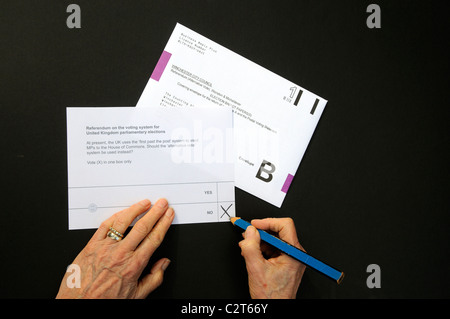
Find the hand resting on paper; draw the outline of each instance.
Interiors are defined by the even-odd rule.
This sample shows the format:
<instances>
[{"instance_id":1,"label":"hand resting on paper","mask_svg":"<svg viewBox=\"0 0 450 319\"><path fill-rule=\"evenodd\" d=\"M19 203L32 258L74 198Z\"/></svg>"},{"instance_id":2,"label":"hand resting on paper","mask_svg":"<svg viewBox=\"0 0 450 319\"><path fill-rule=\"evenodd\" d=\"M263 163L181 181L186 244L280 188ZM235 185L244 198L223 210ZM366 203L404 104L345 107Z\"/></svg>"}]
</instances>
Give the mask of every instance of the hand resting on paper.
<instances>
[{"instance_id":1,"label":"hand resting on paper","mask_svg":"<svg viewBox=\"0 0 450 319\"><path fill-rule=\"evenodd\" d=\"M71 284L71 273L67 272L61 283L57 298L144 298L161 284L163 280L163 275L170 262L168 258L162 258L153 265L149 273L141 277L142 272L147 265L151 256L160 245L174 218L174 210L169 207L167 200L160 198L143 217L136 222L126 237L122 235L127 229L137 216L147 211L151 205L150 200L144 200L129 207L117 213L102 223L86 246L72 263L80 269L79 286Z\"/></svg>"},{"instance_id":2,"label":"hand resting on paper","mask_svg":"<svg viewBox=\"0 0 450 319\"><path fill-rule=\"evenodd\" d=\"M298 240L294 223L291 218L267 218L260 220L252 220L251 224L243 234L244 238L239 244L243 256L245 260L248 276L249 288L251 297L261 299L267 298L282 299L291 299L296 298L297 291L306 267L298 261L286 255L273 250L265 243L261 243L259 233L256 228L267 231L275 232L279 238L300 249L304 250ZM268 260L263 256L268 256Z\"/></svg>"},{"instance_id":3,"label":"hand resting on paper","mask_svg":"<svg viewBox=\"0 0 450 319\"><path fill-rule=\"evenodd\" d=\"M61 284L56 298L145 298L162 283L164 272L171 261L166 258L162 258L154 264L148 274L142 274L151 257L163 240L174 218L174 210L169 207L167 200L161 198L151 207L150 200L144 200L115 214L103 222L85 247L74 260L72 265L76 265L80 272L79 283L74 283L70 272L66 272ZM248 273L250 294L252 298L295 298L305 268L303 264L285 255L271 252L268 247L260 244L259 234L254 227L249 226L244 234L245 239L239 243L245 260ZM291 218L270 218L261 220L253 220L252 224L257 228L278 233L280 238L302 249L298 241L294 224ZM149 210L145 216L138 220L126 236L122 235L136 218L136 217ZM271 258L266 259L263 254Z\"/></svg>"}]
</instances>

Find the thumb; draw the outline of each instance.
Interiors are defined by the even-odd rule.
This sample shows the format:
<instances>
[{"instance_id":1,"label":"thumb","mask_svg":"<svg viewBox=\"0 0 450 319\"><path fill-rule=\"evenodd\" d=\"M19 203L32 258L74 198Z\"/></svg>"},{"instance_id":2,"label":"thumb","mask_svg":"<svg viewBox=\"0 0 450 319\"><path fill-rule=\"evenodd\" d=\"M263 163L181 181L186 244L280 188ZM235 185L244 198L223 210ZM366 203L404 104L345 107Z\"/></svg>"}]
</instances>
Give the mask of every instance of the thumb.
<instances>
[{"instance_id":1,"label":"thumb","mask_svg":"<svg viewBox=\"0 0 450 319\"><path fill-rule=\"evenodd\" d=\"M152 266L150 273L144 276L140 281L137 288L136 297L137 299L141 299L145 298L153 291L162 284L163 280L164 272L170 264L170 260L166 258L162 258Z\"/></svg>"},{"instance_id":2,"label":"thumb","mask_svg":"<svg viewBox=\"0 0 450 319\"><path fill-rule=\"evenodd\" d=\"M241 253L245 260L248 266L252 265L256 263L256 264L264 260L261 250L260 245L260 234L254 226L248 226L245 232L244 237L245 239L240 242L239 245L241 249Z\"/></svg>"}]
</instances>

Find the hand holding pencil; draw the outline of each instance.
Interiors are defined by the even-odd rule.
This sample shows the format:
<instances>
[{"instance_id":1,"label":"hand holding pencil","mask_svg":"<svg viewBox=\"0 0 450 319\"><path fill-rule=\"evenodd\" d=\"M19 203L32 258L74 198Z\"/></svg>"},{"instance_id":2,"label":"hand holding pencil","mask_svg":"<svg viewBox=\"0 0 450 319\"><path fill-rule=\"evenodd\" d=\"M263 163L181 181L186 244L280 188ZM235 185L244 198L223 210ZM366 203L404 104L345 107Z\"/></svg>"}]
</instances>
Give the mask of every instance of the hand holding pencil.
<instances>
[{"instance_id":1,"label":"hand holding pencil","mask_svg":"<svg viewBox=\"0 0 450 319\"><path fill-rule=\"evenodd\" d=\"M239 244L242 251L242 255L245 259L248 276L250 294L252 298L274 298L281 299L296 298L297 291L306 267L300 262L284 254L281 254L277 251L271 251L269 246L261 245L261 240L260 235L256 228L267 231L276 233L279 238L300 249L303 250L298 240L294 223L291 218L268 218L259 220L252 220L252 226L249 226L243 234L244 238ZM265 254L269 259L264 258Z\"/></svg>"}]
</instances>

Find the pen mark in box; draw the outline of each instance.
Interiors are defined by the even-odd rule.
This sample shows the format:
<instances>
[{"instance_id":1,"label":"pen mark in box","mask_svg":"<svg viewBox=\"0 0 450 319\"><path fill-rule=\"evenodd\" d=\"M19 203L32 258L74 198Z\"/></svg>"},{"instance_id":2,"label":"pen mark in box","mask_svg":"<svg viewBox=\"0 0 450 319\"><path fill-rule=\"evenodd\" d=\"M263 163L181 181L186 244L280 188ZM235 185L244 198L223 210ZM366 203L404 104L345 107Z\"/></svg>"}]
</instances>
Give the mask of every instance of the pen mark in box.
<instances>
[{"instance_id":1,"label":"pen mark in box","mask_svg":"<svg viewBox=\"0 0 450 319\"><path fill-rule=\"evenodd\" d=\"M221 204L220 206L223 212L223 213L220 218L221 218L226 214L229 218L231 217L228 213L228 211L231 207L233 204L231 204L225 209Z\"/></svg>"}]
</instances>

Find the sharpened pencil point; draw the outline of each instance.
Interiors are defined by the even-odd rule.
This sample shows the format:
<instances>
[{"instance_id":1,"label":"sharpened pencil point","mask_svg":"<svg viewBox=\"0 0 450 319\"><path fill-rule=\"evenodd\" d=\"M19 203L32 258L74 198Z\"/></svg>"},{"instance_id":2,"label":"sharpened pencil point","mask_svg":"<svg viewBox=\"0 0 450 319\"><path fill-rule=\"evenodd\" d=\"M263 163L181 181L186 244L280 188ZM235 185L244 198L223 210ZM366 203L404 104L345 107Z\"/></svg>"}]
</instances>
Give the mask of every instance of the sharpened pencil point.
<instances>
[{"instance_id":1,"label":"sharpened pencil point","mask_svg":"<svg viewBox=\"0 0 450 319\"><path fill-rule=\"evenodd\" d=\"M337 281L337 284L340 284L344 278L345 275L344 272L342 272L340 277Z\"/></svg>"},{"instance_id":2,"label":"sharpened pencil point","mask_svg":"<svg viewBox=\"0 0 450 319\"><path fill-rule=\"evenodd\" d=\"M230 217L230 221L234 224L237 219L240 219L240 217Z\"/></svg>"}]
</instances>

